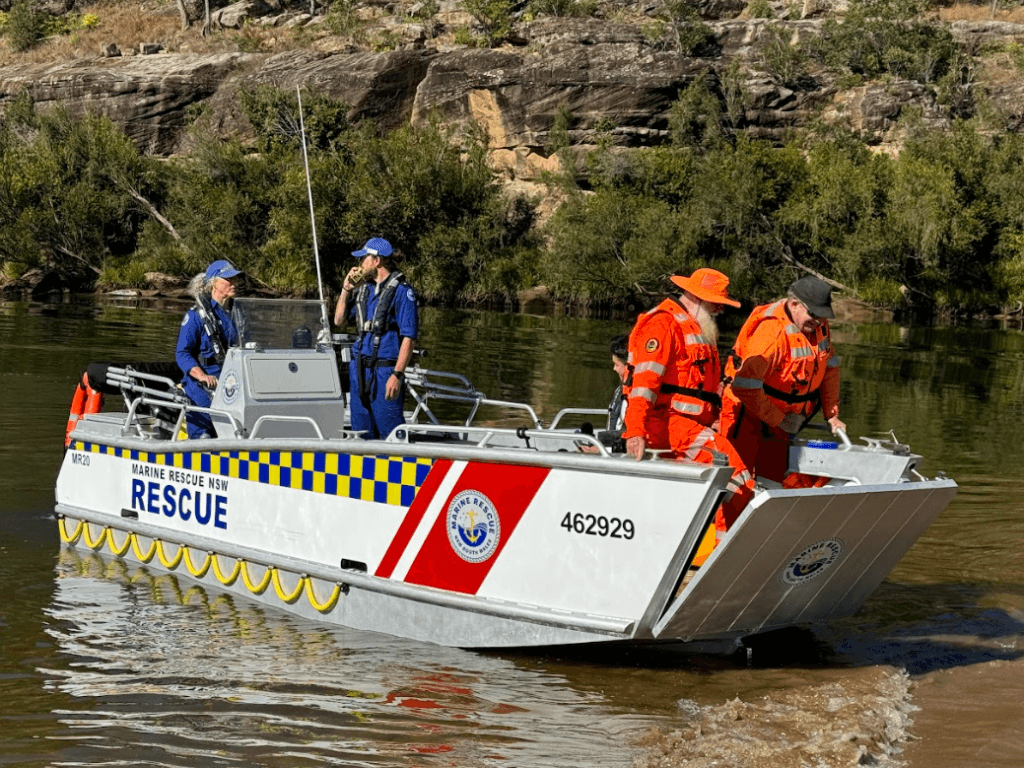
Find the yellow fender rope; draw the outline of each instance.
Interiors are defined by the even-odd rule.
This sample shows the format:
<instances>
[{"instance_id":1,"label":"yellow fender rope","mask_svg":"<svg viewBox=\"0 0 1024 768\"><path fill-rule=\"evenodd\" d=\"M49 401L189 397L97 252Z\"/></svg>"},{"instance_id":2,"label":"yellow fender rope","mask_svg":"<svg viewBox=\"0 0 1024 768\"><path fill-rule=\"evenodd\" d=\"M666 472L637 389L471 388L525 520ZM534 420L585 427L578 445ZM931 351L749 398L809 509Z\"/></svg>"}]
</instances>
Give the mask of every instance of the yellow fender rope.
<instances>
[{"instance_id":1,"label":"yellow fender rope","mask_svg":"<svg viewBox=\"0 0 1024 768\"><path fill-rule=\"evenodd\" d=\"M206 559L204 563L200 568L196 568L192 563L190 551L187 547L183 547L184 551L184 559L186 567L190 574L197 578L202 578L210 568L212 557L212 553L206 552Z\"/></svg>"},{"instance_id":2,"label":"yellow fender rope","mask_svg":"<svg viewBox=\"0 0 1024 768\"><path fill-rule=\"evenodd\" d=\"M68 534L66 528L67 520L66 516L59 519L59 530L62 541L66 543L72 544L77 541L81 533L84 522L80 520L77 525L74 534Z\"/></svg>"},{"instance_id":3,"label":"yellow fender rope","mask_svg":"<svg viewBox=\"0 0 1024 768\"><path fill-rule=\"evenodd\" d=\"M262 581L258 586L252 584L248 571L248 564L244 561L240 559L242 565L241 570L242 579L246 587L254 594L262 594L270 583L272 579L273 571L273 567L268 567Z\"/></svg>"},{"instance_id":4,"label":"yellow fender rope","mask_svg":"<svg viewBox=\"0 0 1024 768\"><path fill-rule=\"evenodd\" d=\"M183 557L185 548L184 546L178 544L178 550L176 556L169 563L164 554L164 542L158 539L156 540L157 546L157 556L161 564L167 569L172 570L177 567Z\"/></svg>"},{"instance_id":5,"label":"yellow fender rope","mask_svg":"<svg viewBox=\"0 0 1024 768\"><path fill-rule=\"evenodd\" d=\"M307 579L304 575L300 575L296 588L289 596L285 594L280 582L279 570L275 568L272 571L272 579L276 594L281 600L289 604L295 601L302 593Z\"/></svg>"},{"instance_id":6,"label":"yellow fender rope","mask_svg":"<svg viewBox=\"0 0 1024 768\"><path fill-rule=\"evenodd\" d=\"M341 585L335 584L331 597L324 603L320 603L317 599L313 585L313 578L307 577L305 581L306 595L310 603L318 612L327 613L331 611L335 606L341 593Z\"/></svg>"},{"instance_id":7,"label":"yellow fender rope","mask_svg":"<svg viewBox=\"0 0 1024 768\"><path fill-rule=\"evenodd\" d=\"M85 545L91 549L96 550L101 547L106 539L106 535L108 527L104 526L101 530L99 537L94 541L90 537L90 523L84 523L84 527L82 540Z\"/></svg>"},{"instance_id":8,"label":"yellow fender rope","mask_svg":"<svg viewBox=\"0 0 1024 768\"><path fill-rule=\"evenodd\" d=\"M143 553L140 546L138 533L128 532L123 544L117 545L114 530L105 525L96 541L91 540L89 522L80 520L71 535L67 530L67 518L61 517L58 524L60 536L65 543L74 544L80 537L86 546L95 551L107 543L112 554L121 558L131 547L140 563L147 563L156 555L162 565L169 570L173 570L184 560L188 572L195 578L202 578L212 567L215 578L224 586L230 586L241 575L246 588L255 595L263 594L271 582L279 599L288 604L295 602L304 592L311 606L319 612L327 613L334 609L342 593L342 586L336 583L329 598L322 603L317 597L313 578L300 573L295 589L289 594L285 592L280 576L280 570L270 565L259 584L253 584L249 572L249 564L241 558L235 558L234 568L225 576L220 567L218 554L208 551L203 564L197 568L193 563L190 548L180 544L174 558L168 559L164 550L164 541L153 538L147 553ZM190 599L192 592L198 589L194 587L183 597L179 595L179 601Z\"/></svg>"},{"instance_id":9,"label":"yellow fender rope","mask_svg":"<svg viewBox=\"0 0 1024 768\"><path fill-rule=\"evenodd\" d=\"M107 539L110 550L115 556L120 557L126 553L130 547L134 536L131 532L127 532L126 538L122 547L117 546L113 528L107 528Z\"/></svg>"},{"instance_id":10,"label":"yellow fender rope","mask_svg":"<svg viewBox=\"0 0 1024 768\"><path fill-rule=\"evenodd\" d=\"M223 586L230 586L237 578L242 569L242 561L236 558L234 567L230 575L225 577L220 570L218 556L216 553L211 553L211 561L215 577Z\"/></svg>"},{"instance_id":11,"label":"yellow fender rope","mask_svg":"<svg viewBox=\"0 0 1024 768\"><path fill-rule=\"evenodd\" d=\"M148 563L153 557L156 551L158 543L156 539L151 539L151 545L148 551L144 556L139 547L139 539L138 535L133 535L132 540L133 546L133 550L138 560L143 563Z\"/></svg>"}]
</instances>

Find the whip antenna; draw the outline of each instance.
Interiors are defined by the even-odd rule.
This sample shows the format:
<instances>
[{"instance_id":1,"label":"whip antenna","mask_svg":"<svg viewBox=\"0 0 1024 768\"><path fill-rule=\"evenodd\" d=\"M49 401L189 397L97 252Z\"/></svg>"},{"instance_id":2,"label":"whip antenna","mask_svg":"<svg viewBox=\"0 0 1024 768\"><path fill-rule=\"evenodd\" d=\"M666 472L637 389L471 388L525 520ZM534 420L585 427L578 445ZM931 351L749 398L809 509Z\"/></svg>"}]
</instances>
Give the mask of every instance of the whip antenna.
<instances>
[{"instance_id":1,"label":"whip antenna","mask_svg":"<svg viewBox=\"0 0 1024 768\"><path fill-rule=\"evenodd\" d=\"M303 157L307 187L312 230L313 244L322 317L323 332L327 343L332 339L324 294L319 253L312 191L304 126L300 87L296 85Z\"/></svg>"}]
</instances>

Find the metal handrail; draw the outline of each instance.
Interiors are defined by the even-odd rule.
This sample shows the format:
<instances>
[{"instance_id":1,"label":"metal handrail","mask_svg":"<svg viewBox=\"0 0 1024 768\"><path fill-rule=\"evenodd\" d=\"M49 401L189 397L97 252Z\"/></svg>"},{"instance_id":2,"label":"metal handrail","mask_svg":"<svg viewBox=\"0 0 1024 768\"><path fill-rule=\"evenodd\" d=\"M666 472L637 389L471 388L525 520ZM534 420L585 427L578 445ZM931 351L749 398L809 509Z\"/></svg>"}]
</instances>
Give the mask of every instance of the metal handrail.
<instances>
[{"instance_id":1,"label":"metal handrail","mask_svg":"<svg viewBox=\"0 0 1024 768\"><path fill-rule=\"evenodd\" d=\"M572 415L608 415L608 409L601 409L579 408L569 407L571 408L564 408L557 413L548 429L552 430L556 429L563 416Z\"/></svg>"},{"instance_id":2,"label":"metal handrail","mask_svg":"<svg viewBox=\"0 0 1024 768\"><path fill-rule=\"evenodd\" d=\"M475 447L490 447L490 440L498 435L505 435L527 441L531 438L538 439L552 439L571 443L577 448L581 443L597 448L600 455L607 457L613 457L607 448L592 436L581 433L555 432L542 428L534 429L513 429L492 427L458 426L451 426L428 424L404 424L396 429L414 433L435 433L459 435L466 435L466 441L470 440L470 435L480 435L479 439L474 443Z\"/></svg>"},{"instance_id":3,"label":"metal handrail","mask_svg":"<svg viewBox=\"0 0 1024 768\"><path fill-rule=\"evenodd\" d=\"M246 434L244 428L234 415L226 411L198 406L192 404L175 401L159 400L143 397L132 400L125 422L125 426L121 429L122 436L128 436L128 430L132 425L139 426L137 410L140 405L149 405L161 407L167 407L179 409L181 413L175 428L175 432L179 431L185 412L192 411L223 416L229 420L234 428L235 437L240 438ZM143 439L150 439L144 436Z\"/></svg>"}]
</instances>

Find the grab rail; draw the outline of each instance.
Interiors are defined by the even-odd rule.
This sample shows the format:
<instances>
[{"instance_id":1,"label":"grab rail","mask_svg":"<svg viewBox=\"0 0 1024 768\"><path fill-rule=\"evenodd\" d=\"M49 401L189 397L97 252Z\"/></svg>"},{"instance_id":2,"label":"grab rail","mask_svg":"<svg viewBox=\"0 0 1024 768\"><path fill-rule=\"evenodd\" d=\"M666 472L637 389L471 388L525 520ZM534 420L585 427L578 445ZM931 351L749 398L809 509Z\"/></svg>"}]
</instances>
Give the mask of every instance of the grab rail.
<instances>
[{"instance_id":1,"label":"grab rail","mask_svg":"<svg viewBox=\"0 0 1024 768\"><path fill-rule=\"evenodd\" d=\"M481 448L490 447L490 440L499 435L518 438L526 443L526 447L532 449L529 443L530 439L548 439L570 443L578 449L582 444L594 447L601 456L609 457L613 456L601 443L592 436L580 433L554 432L543 428L535 429L519 428L515 429L469 426L470 425L454 426L427 424L405 424L397 428L394 435L405 429L407 434L413 433L454 435L458 436L465 435L466 442L470 442L470 435L480 436L472 445ZM508 446L498 446L504 448Z\"/></svg>"},{"instance_id":2,"label":"grab rail","mask_svg":"<svg viewBox=\"0 0 1024 768\"><path fill-rule=\"evenodd\" d=\"M133 423L138 429L139 425L137 411L139 405L147 405L180 409L180 414L175 429L175 433L180 430L184 415L188 411L192 411L214 415L224 416L230 421L234 429L235 438L241 438L245 436L245 429L233 414L222 410L202 407L188 403L140 397L132 400L125 422L125 426L121 428L121 435L126 437ZM145 439L150 439L142 434L140 429L140 435Z\"/></svg>"},{"instance_id":3,"label":"grab rail","mask_svg":"<svg viewBox=\"0 0 1024 768\"><path fill-rule=\"evenodd\" d=\"M548 429L552 430L556 429L563 416L572 415L602 415L607 416L609 409L601 409L579 408L569 407L571 408L564 408L557 413Z\"/></svg>"}]
</instances>

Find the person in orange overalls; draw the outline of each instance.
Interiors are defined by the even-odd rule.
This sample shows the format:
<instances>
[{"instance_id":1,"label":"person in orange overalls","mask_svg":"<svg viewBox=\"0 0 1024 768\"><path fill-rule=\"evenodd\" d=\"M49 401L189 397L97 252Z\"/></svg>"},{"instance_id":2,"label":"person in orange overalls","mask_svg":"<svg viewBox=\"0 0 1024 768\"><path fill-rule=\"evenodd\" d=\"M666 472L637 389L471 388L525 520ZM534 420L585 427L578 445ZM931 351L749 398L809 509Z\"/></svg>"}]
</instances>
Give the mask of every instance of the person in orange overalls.
<instances>
[{"instance_id":1,"label":"person in orange overalls","mask_svg":"<svg viewBox=\"0 0 1024 768\"><path fill-rule=\"evenodd\" d=\"M828 320L835 317L831 302L831 288L822 280L809 276L798 279L791 285L785 299L755 308L739 332L734 348L736 354L728 359L720 430L733 444L744 462L757 476L783 483L785 487L805 487L823 484L825 479L796 474L788 475L788 449L791 439L820 408L833 433L847 428L839 417L839 359L832 348Z\"/></svg>"},{"instance_id":2,"label":"person in orange overalls","mask_svg":"<svg viewBox=\"0 0 1024 768\"><path fill-rule=\"evenodd\" d=\"M670 280L683 291L677 299L668 299L639 317L629 338L629 362L632 367L632 379L626 412L624 437L628 454L640 461L648 448L669 447L678 459L710 464L717 453L724 454L733 470L725 501L716 514L716 531L720 534L729 528L753 495L753 479L735 449L712 427L718 419L721 402L719 392L721 368L717 345L718 332L714 317L725 305L741 306L727 295L729 278L717 270L701 268L688 277L674 276Z\"/></svg>"}]
</instances>

